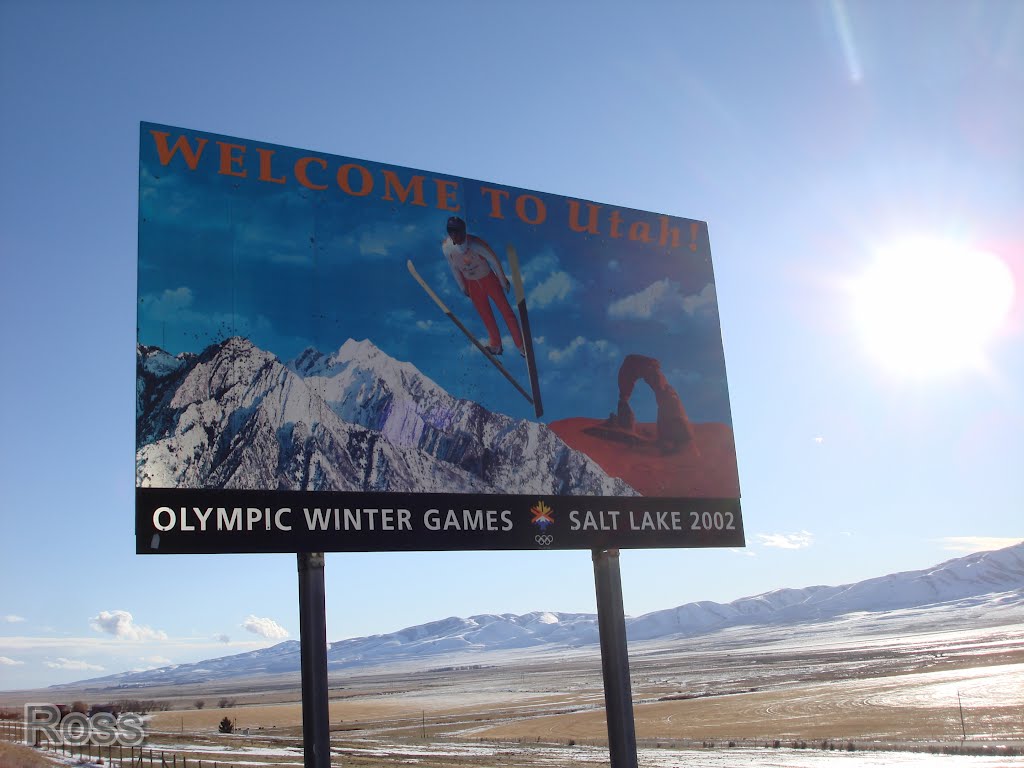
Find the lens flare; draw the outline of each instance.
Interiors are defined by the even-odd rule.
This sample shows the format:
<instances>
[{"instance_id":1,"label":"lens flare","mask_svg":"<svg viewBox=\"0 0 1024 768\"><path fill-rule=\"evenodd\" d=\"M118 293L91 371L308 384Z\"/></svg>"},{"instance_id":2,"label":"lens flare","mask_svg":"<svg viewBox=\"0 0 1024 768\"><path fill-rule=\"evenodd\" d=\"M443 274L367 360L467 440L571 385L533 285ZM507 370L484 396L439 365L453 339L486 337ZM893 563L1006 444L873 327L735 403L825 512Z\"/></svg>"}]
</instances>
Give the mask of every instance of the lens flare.
<instances>
[{"instance_id":1,"label":"lens flare","mask_svg":"<svg viewBox=\"0 0 1024 768\"><path fill-rule=\"evenodd\" d=\"M1014 301L1015 287L1012 271L997 255L941 240L918 238L900 242L879 251L876 258L854 286L855 312L864 342L870 354L893 373L916 377L948 373L984 365L987 348L1006 321Z\"/></svg>"}]
</instances>

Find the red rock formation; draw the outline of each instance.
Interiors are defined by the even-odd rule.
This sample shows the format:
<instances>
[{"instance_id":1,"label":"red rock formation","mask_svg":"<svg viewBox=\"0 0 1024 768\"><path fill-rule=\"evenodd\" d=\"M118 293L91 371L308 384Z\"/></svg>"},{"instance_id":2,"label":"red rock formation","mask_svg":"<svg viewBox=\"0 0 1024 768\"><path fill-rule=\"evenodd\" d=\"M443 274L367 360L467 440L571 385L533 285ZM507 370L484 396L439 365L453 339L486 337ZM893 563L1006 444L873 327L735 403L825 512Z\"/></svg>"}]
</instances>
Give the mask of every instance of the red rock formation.
<instances>
[{"instance_id":1,"label":"red rock formation","mask_svg":"<svg viewBox=\"0 0 1024 768\"><path fill-rule=\"evenodd\" d=\"M657 407L657 444L666 452L676 452L692 446L694 439L694 432L678 393L668 382L657 359L640 355L631 354L626 356L618 372L619 399L616 413L611 416L609 426L632 432L635 426L635 417L629 402L637 381L642 380L650 386L655 396Z\"/></svg>"}]
</instances>

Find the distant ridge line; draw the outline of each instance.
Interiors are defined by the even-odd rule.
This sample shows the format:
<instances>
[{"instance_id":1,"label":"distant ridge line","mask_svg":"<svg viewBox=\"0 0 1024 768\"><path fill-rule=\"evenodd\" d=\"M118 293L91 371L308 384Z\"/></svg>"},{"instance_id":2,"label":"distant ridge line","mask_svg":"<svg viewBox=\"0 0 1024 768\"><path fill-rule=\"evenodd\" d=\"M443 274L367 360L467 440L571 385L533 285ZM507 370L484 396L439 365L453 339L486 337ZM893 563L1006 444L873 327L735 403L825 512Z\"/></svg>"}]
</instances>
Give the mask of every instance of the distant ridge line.
<instances>
[{"instance_id":1,"label":"distant ridge line","mask_svg":"<svg viewBox=\"0 0 1024 768\"><path fill-rule=\"evenodd\" d=\"M703 600L626 619L630 642L680 638L693 638L734 627L794 628L854 614L879 615L911 609L934 613L937 621L947 620L944 610L974 606L984 614L993 609L1009 612L1014 621L1024 622L1024 542L1007 548L955 558L926 569L898 573L840 586L813 586L800 589L780 589L722 604ZM481 614L465 618L451 617L390 632L330 643L327 662L331 671L352 670L397 663L433 662L460 653L467 664L486 652L507 652L524 657L527 652L552 652L598 646L596 614L536 611L525 614ZM291 639L263 649L186 664L172 665L153 670L121 673L52 687L140 687L228 680L232 678L299 673L299 642Z\"/></svg>"}]
</instances>

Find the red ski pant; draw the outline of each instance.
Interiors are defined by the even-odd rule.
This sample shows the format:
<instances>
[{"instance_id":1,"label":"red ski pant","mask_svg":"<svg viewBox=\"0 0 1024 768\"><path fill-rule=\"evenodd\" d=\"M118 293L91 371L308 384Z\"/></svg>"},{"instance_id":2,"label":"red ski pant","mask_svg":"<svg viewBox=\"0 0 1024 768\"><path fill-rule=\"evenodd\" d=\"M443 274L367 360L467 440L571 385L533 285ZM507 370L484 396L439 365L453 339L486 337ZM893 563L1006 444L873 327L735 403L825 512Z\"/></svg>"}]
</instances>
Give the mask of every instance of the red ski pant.
<instances>
[{"instance_id":1,"label":"red ski pant","mask_svg":"<svg viewBox=\"0 0 1024 768\"><path fill-rule=\"evenodd\" d=\"M494 301L506 322L516 347L521 350L523 346L522 335L515 315L503 291L498 277L492 272L479 280L465 280L470 299L484 323L488 333L490 346L498 348L502 346L498 327L490 303L490 299Z\"/></svg>"}]
</instances>

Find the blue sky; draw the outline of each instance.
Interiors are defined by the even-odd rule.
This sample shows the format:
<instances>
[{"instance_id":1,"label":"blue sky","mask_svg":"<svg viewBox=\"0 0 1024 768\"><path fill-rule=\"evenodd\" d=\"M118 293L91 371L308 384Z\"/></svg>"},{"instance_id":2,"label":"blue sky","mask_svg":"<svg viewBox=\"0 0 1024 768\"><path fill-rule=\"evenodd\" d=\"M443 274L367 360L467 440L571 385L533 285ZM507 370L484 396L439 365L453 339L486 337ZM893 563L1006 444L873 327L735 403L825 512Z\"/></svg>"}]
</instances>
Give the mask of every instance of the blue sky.
<instances>
[{"instance_id":1,"label":"blue sky","mask_svg":"<svg viewBox=\"0 0 1024 768\"><path fill-rule=\"evenodd\" d=\"M626 611L634 615L700 599L724 601L774 588L841 583L930 565L964 551L1021 540L1024 515L1024 356L1021 352L1024 277L1024 7L1014 2L836 2L747 2L489 6L470 3L284 6L233 2L157 7L123 3L7 3L0 6L0 216L3 376L0 595L0 689L38 685L240 651L298 634L295 562L291 555L135 556L133 535L134 367L138 241L139 122L161 123L707 221L713 260L748 542L744 550L630 551L622 559ZM330 640L396 629L454 614L595 610L589 553L335 554L326 559ZM893 252L918 267L884 273L906 301L887 302L864 276ZM936 299L937 253L954 246L961 259L954 286ZM1003 281L986 282L976 265L992 262ZM884 334L868 332L877 317L887 318Z\"/></svg>"}]
</instances>

